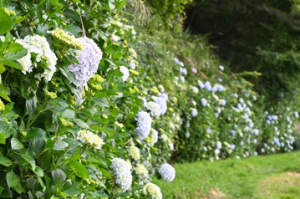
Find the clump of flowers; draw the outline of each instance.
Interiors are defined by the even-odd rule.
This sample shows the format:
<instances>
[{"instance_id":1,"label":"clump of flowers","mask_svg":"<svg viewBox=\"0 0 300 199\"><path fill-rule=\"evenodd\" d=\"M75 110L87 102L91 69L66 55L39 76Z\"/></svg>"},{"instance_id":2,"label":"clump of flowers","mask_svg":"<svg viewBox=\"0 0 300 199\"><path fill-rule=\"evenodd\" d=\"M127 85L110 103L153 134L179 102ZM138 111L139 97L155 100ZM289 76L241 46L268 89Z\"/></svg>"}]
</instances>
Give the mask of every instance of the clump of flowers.
<instances>
[{"instance_id":1,"label":"clump of flowers","mask_svg":"<svg viewBox=\"0 0 300 199\"><path fill-rule=\"evenodd\" d=\"M152 199L162 199L162 194L160 188L156 185L154 184L149 182L149 183L146 184L143 188L143 194L146 195L151 196Z\"/></svg>"},{"instance_id":2,"label":"clump of flowers","mask_svg":"<svg viewBox=\"0 0 300 199\"><path fill-rule=\"evenodd\" d=\"M170 182L174 180L176 175L175 169L169 164L167 163L165 163L161 165L159 169L159 173L165 181Z\"/></svg>"},{"instance_id":3,"label":"clump of flowers","mask_svg":"<svg viewBox=\"0 0 300 199\"><path fill-rule=\"evenodd\" d=\"M131 145L128 150L129 155L135 160L136 160L136 161L140 159L140 151L136 146L132 145Z\"/></svg>"},{"instance_id":4,"label":"clump of flowers","mask_svg":"<svg viewBox=\"0 0 300 199\"><path fill-rule=\"evenodd\" d=\"M124 66L120 66L119 70L121 71L123 75L122 78L122 79L124 82L127 81L127 80L129 77L130 76L128 68Z\"/></svg>"},{"instance_id":5,"label":"clump of flowers","mask_svg":"<svg viewBox=\"0 0 300 199\"><path fill-rule=\"evenodd\" d=\"M77 56L76 57L79 63L77 64L71 64L69 67L70 71L74 73L75 77L75 82L73 82L77 87L81 88L87 85L88 80L95 74L98 68L99 63L102 58L102 52L95 42L93 40L86 37L82 37L78 39L82 44L83 46L82 50L77 50L76 52Z\"/></svg>"},{"instance_id":6,"label":"clump of flowers","mask_svg":"<svg viewBox=\"0 0 300 199\"><path fill-rule=\"evenodd\" d=\"M151 129L151 133L150 136L147 137L146 140L150 145L151 146L153 146L158 140L158 133L155 129Z\"/></svg>"},{"instance_id":7,"label":"clump of flowers","mask_svg":"<svg viewBox=\"0 0 300 199\"><path fill-rule=\"evenodd\" d=\"M135 168L135 172L139 177L140 181L145 181L147 180L149 176L148 171L144 165L142 164L137 164Z\"/></svg>"},{"instance_id":8,"label":"clump of flowers","mask_svg":"<svg viewBox=\"0 0 300 199\"><path fill-rule=\"evenodd\" d=\"M82 142L85 143L89 144L90 145L96 149L101 149L104 143L103 139L102 139L97 135L87 130L81 130L79 131L78 131L77 135L77 139Z\"/></svg>"},{"instance_id":9,"label":"clump of flowers","mask_svg":"<svg viewBox=\"0 0 300 199\"><path fill-rule=\"evenodd\" d=\"M152 102L148 102L147 105L147 107L150 111L151 116L156 117L160 116L162 112L160 104L156 103L151 101Z\"/></svg>"},{"instance_id":10,"label":"clump of flowers","mask_svg":"<svg viewBox=\"0 0 300 199\"><path fill-rule=\"evenodd\" d=\"M125 191L130 189L131 187L132 181L131 168L130 170L131 166L128 162L120 158L114 158L112 161L112 163L111 168L116 176L116 183L121 189Z\"/></svg>"},{"instance_id":11,"label":"clump of flowers","mask_svg":"<svg viewBox=\"0 0 300 199\"><path fill-rule=\"evenodd\" d=\"M46 82L51 80L53 75L56 71L56 68L57 58L53 51L50 48L49 44L46 39L47 38L37 35L32 36L28 35L23 39L17 39L16 42L22 45L28 51L27 55L18 60L22 67L23 67L23 71L22 71L24 74L32 72L33 68L38 66L36 65L42 61L45 61L47 69L44 69L44 73L36 76L39 78L45 78ZM36 55L35 63L32 64L31 59L31 53L35 53Z\"/></svg>"},{"instance_id":12,"label":"clump of flowers","mask_svg":"<svg viewBox=\"0 0 300 199\"><path fill-rule=\"evenodd\" d=\"M151 129L152 119L150 115L146 112L144 111L140 111L138 114L138 126L136 130L138 137L143 140L144 139L149 135Z\"/></svg>"},{"instance_id":13,"label":"clump of flowers","mask_svg":"<svg viewBox=\"0 0 300 199\"><path fill-rule=\"evenodd\" d=\"M152 97L154 98L154 102L160 105L161 111L161 115L164 115L166 113L167 109L167 105L168 95L164 93L161 94L157 97Z\"/></svg>"},{"instance_id":14,"label":"clump of flowers","mask_svg":"<svg viewBox=\"0 0 300 199\"><path fill-rule=\"evenodd\" d=\"M51 35L56 39L62 43L66 45L67 45L68 48L73 48L77 49L82 50L83 46L81 42L72 35L59 28L57 28L52 31L50 31Z\"/></svg>"}]
</instances>

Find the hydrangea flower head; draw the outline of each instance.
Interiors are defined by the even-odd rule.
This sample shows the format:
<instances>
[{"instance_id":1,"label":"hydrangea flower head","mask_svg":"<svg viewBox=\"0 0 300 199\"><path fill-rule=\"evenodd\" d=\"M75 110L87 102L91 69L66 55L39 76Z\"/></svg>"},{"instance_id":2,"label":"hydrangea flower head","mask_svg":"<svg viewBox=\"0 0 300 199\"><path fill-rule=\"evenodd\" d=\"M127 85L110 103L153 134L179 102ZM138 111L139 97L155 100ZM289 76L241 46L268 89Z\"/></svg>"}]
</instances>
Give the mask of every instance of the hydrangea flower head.
<instances>
[{"instance_id":1,"label":"hydrangea flower head","mask_svg":"<svg viewBox=\"0 0 300 199\"><path fill-rule=\"evenodd\" d=\"M166 163L165 163L161 165L159 169L159 173L164 180L168 182L170 182L174 180L176 175L176 171L175 170L170 164Z\"/></svg>"},{"instance_id":2,"label":"hydrangea flower head","mask_svg":"<svg viewBox=\"0 0 300 199\"><path fill-rule=\"evenodd\" d=\"M160 188L156 185L152 183L147 183L143 188L143 194L149 196L151 196L152 199L162 199L162 194Z\"/></svg>"},{"instance_id":3,"label":"hydrangea flower head","mask_svg":"<svg viewBox=\"0 0 300 199\"><path fill-rule=\"evenodd\" d=\"M140 151L136 146L132 145L130 146L128 151L130 156L135 160L136 160L136 161L140 159Z\"/></svg>"},{"instance_id":4,"label":"hydrangea flower head","mask_svg":"<svg viewBox=\"0 0 300 199\"><path fill-rule=\"evenodd\" d=\"M73 48L75 49L82 50L83 46L81 42L72 35L59 28L57 28L52 31L50 31L50 34L56 39L64 44L69 48Z\"/></svg>"},{"instance_id":5,"label":"hydrangea flower head","mask_svg":"<svg viewBox=\"0 0 300 199\"><path fill-rule=\"evenodd\" d=\"M157 97L152 97L154 98L154 102L158 104L159 104L159 105L161 109L161 115L164 115L166 113L167 109L167 102L168 98L167 94L163 93L161 94Z\"/></svg>"},{"instance_id":6,"label":"hydrangea flower head","mask_svg":"<svg viewBox=\"0 0 300 199\"><path fill-rule=\"evenodd\" d=\"M208 104L207 100L204 98L202 98L201 101L202 106L207 106Z\"/></svg>"},{"instance_id":7,"label":"hydrangea flower head","mask_svg":"<svg viewBox=\"0 0 300 199\"><path fill-rule=\"evenodd\" d=\"M77 64L71 64L69 67L70 71L75 74L75 82L73 82L76 86L80 88L85 86L90 78L95 74L98 68L99 63L102 58L102 52L95 42L93 40L86 37L82 37L78 39L82 44L83 46L82 50L77 50L76 53L76 57L79 63Z\"/></svg>"},{"instance_id":8,"label":"hydrangea flower head","mask_svg":"<svg viewBox=\"0 0 300 199\"><path fill-rule=\"evenodd\" d=\"M191 114L194 118L195 117L198 115L197 109L193 108L191 110Z\"/></svg>"},{"instance_id":9,"label":"hydrangea flower head","mask_svg":"<svg viewBox=\"0 0 300 199\"><path fill-rule=\"evenodd\" d=\"M143 140L144 139L149 135L151 129L152 119L148 113L144 111L140 111L138 114L138 126L136 130L138 137Z\"/></svg>"},{"instance_id":10,"label":"hydrangea flower head","mask_svg":"<svg viewBox=\"0 0 300 199\"><path fill-rule=\"evenodd\" d=\"M151 129L150 137L149 135L146 139L146 140L151 146L155 146L154 145L158 140L158 133L155 129Z\"/></svg>"},{"instance_id":11,"label":"hydrangea flower head","mask_svg":"<svg viewBox=\"0 0 300 199\"><path fill-rule=\"evenodd\" d=\"M160 104L150 101L152 102L148 102L147 104L147 108L151 111L150 115L151 113L151 116L156 117L160 116L162 112Z\"/></svg>"},{"instance_id":12,"label":"hydrangea flower head","mask_svg":"<svg viewBox=\"0 0 300 199\"><path fill-rule=\"evenodd\" d=\"M194 93L198 93L199 91L199 89L197 87L193 86L192 89Z\"/></svg>"},{"instance_id":13,"label":"hydrangea flower head","mask_svg":"<svg viewBox=\"0 0 300 199\"><path fill-rule=\"evenodd\" d=\"M122 78L122 79L124 82L127 81L127 80L129 77L130 76L129 71L127 68L128 67L122 66L120 66L119 70L121 71L123 75Z\"/></svg>"},{"instance_id":14,"label":"hydrangea flower head","mask_svg":"<svg viewBox=\"0 0 300 199\"><path fill-rule=\"evenodd\" d=\"M137 164L135 168L135 173L140 177L138 178L142 181L146 181L149 177L148 171L144 165L142 164Z\"/></svg>"},{"instance_id":15,"label":"hydrangea flower head","mask_svg":"<svg viewBox=\"0 0 300 199\"><path fill-rule=\"evenodd\" d=\"M130 189L131 188L132 180L131 170L130 169L131 165L127 162L124 160L120 158L114 158L112 161L111 168L116 176L116 183L122 190L126 191Z\"/></svg>"},{"instance_id":16,"label":"hydrangea flower head","mask_svg":"<svg viewBox=\"0 0 300 199\"><path fill-rule=\"evenodd\" d=\"M27 49L27 55L19 60L19 61L23 68L23 72L24 74L32 72L33 68L33 67L37 67L37 63L41 62L43 59L46 63L47 67L42 74L38 74L37 77L41 78L45 78L46 81L51 81L52 77L56 71L56 68L57 58L53 51L52 51L46 38L38 35L29 35L22 39L17 39L16 42L20 44L26 49ZM34 53L37 55L36 58L36 63L32 64L31 59L31 54L29 53Z\"/></svg>"},{"instance_id":17,"label":"hydrangea flower head","mask_svg":"<svg viewBox=\"0 0 300 199\"><path fill-rule=\"evenodd\" d=\"M79 132L78 130L77 136L77 140L82 141L80 142L86 143L90 145L96 149L101 149L104 143L103 139L102 139L97 135L87 130L80 130Z\"/></svg>"}]
</instances>

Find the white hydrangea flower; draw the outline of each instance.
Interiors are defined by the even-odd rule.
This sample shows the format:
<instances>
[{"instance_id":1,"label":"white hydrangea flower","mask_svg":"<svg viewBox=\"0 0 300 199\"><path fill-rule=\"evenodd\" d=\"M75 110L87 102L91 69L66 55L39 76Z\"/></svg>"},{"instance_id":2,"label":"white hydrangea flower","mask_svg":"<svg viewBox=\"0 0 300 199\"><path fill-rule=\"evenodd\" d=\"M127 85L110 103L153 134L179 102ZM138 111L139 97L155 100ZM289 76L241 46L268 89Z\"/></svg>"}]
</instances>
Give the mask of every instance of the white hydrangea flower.
<instances>
[{"instance_id":1,"label":"white hydrangea flower","mask_svg":"<svg viewBox=\"0 0 300 199\"><path fill-rule=\"evenodd\" d=\"M193 92L197 94L199 91L199 89L197 87L193 86L192 88Z\"/></svg>"},{"instance_id":2,"label":"white hydrangea flower","mask_svg":"<svg viewBox=\"0 0 300 199\"><path fill-rule=\"evenodd\" d=\"M143 188L143 193L144 195L148 195L151 196L152 199L162 199L162 194L160 188L156 185L152 183L147 183Z\"/></svg>"},{"instance_id":3,"label":"white hydrangea flower","mask_svg":"<svg viewBox=\"0 0 300 199\"><path fill-rule=\"evenodd\" d=\"M53 51L52 51L48 42L46 38L38 35L29 35L22 39L17 39L16 42L20 44L26 49L27 49L28 53L25 57L21 58L19 61L22 66L24 70L22 71L24 74L32 72L33 66L36 67L38 63L42 61L43 60L45 60L47 67L41 75L37 75L37 77L40 77L45 78L46 81L50 81L56 71L56 68L57 58ZM30 65L31 61L31 57L30 53L35 53L36 55L36 62L38 62L32 65ZM30 57L30 62L29 59L29 55Z\"/></svg>"},{"instance_id":4,"label":"white hydrangea flower","mask_svg":"<svg viewBox=\"0 0 300 199\"><path fill-rule=\"evenodd\" d=\"M201 89L205 88L205 86L200 79L199 81L198 79L198 85Z\"/></svg>"},{"instance_id":5,"label":"white hydrangea flower","mask_svg":"<svg viewBox=\"0 0 300 199\"><path fill-rule=\"evenodd\" d=\"M187 69L180 67L179 70L180 74L185 75L187 75Z\"/></svg>"},{"instance_id":6,"label":"white hydrangea flower","mask_svg":"<svg viewBox=\"0 0 300 199\"><path fill-rule=\"evenodd\" d=\"M130 146L128 151L130 156L135 160L136 160L136 161L140 159L140 151L136 146L132 145Z\"/></svg>"},{"instance_id":7,"label":"white hydrangea flower","mask_svg":"<svg viewBox=\"0 0 300 199\"><path fill-rule=\"evenodd\" d=\"M146 138L150 145L153 146L158 140L158 133L155 129L151 129L151 133L150 136L149 136Z\"/></svg>"},{"instance_id":8,"label":"white hydrangea flower","mask_svg":"<svg viewBox=\"0 0 300 199\"><path fill-rule=\"evenodd\" d=\"M82 141L80 142L86 143L90 145L96 149L101 149L104 143L103 139L102 139L97 135L87 130L80 130L79 132L78 130L77 136L77 140Z\"/></svg>"},{"instance_id":9,"label":"white hydrangea flower","mask_svg":"<svg viewBox=\"0 0 300 199\"><path fill-rule=\"evenodd\" d=\"M170 182L174 180L176 175L176 171L175 171L174 167L173 167L169 164L167 163L165 163L161 165L159 169L159 173L164 180L168 182Z\"/></svg>"},{"instance_id":10,"label":"white hydrangea flower","mask_svg":"<svg viewBox=\"0 0 300 199\"><path fill-rule=\"evenodd\" d=\"M162 112L161 107L158 103L153 102L149 102L147 103L147 107L151 112L151 116L156 117L160 116Z\"/></svg>"},{"instance_id":11,"label":"white hydrangea flower","mask_svg":"<svg viewBox=\"0 0 300 199\"><path fill-rule=\"evenodd\" d=\"M161 115L164 115L167 111L167 105L168 95L164 93L161 94L157 97L152 97L154 98L154 102L160 105L161 109Z\"/></svg>"},{"instance_id":12,"label":"white hydrangea flower","mask_svg":"<svg viewBox=\"0 0 300 199\"><path fill-rule=\"evenodd\" d=\"M151 129L152 119L148 113L144 111L140 111L138 114L138 126L136 130L137 133L139 138L143 140L144 139L149 135Z\"/></svg>"},{"instance_id":13,"label":"white hydrangea flower","mask_svg":"<svg viewBox=\"0 0 300 199\"><path fill-rule=\"evenodd\" d=\"M204 98L202 98L201 101L202 106L207 106L208 104L207 100Z\"/></svg>"},{"instance_id":14,"label":"white hydrangea flower","mask_svg":"<svg viewBox=\"0 0 300 199\"><path fill-rule=\"evenodd\" d=\"M169 139L167 135L166 134L162 134L160 137L160 139L164 142L168 142Z\"/></svg>"},{"instance_id":15,"label":"white hydrangea flower","mask_svg":"<svg viewBox=\"0 0 300 199\"><path fill-rule=\"evenodd\" d=\"M18 61L23 68L22 72L23 74L30 73L31 73L33 69L32 65L31 56L30 52L28 51L26 55L23 57L19 59L18 60Z\"/></svg>"},{"instance_id":16,"label":"white hydrangea flower","mask_svg":"<svg viewBox=\"0 0 300 199\"><path fill-rule=\"evenodd\" d=\"M73 82L76 86L80 88L86 86L86 85L88 81L96 72L98 68L99 63L102 58L102 52L95 42L93 40L86 37L82 37L78 39L80 40L80 41L83 45L83 49L81 50L77 50L76 53L76 57L79 63L80 64L71 64L69 67L70 71L74 73L76 79L75 82Z\"/></svg>"},{"instance_id":17,"label":"white hydrangea flower","mask_svg":"<svg viewBox=\"0 0 300 199\"><path fill-rule=\"evenodd\" d=\"M194 118L195 117L198 115L197 109L193 108L191 108L191 114Z\"/></svg>"},{"instance_id":18,"label":"white hydrangea flower","mask_svg":"<svg viewBox=\"0 0 300 199\"><path fill-rule=\"evenodd\" d=\"M121 71L123 75L122 78L122 79L124 82L128 80L126 79L128 79L130 74L129 73L129 69L128 71L127 67L123 66L120 66L119 70Z\"/></svg>"},{"instance_id":19,"label":"white hydrangea flower","mask_svg":"<svg viewBox=\"0 0 300 199\"><path fill-rule=\"evenodd\" d=\"M112 161L112 163L111 168L116 176L116 183L122 190L126 191L130 189L131 187L132 181L132 177L130 167L131 167L129 163L124 160L120 158L114 158Z\"/></svg>"}]
</instances>

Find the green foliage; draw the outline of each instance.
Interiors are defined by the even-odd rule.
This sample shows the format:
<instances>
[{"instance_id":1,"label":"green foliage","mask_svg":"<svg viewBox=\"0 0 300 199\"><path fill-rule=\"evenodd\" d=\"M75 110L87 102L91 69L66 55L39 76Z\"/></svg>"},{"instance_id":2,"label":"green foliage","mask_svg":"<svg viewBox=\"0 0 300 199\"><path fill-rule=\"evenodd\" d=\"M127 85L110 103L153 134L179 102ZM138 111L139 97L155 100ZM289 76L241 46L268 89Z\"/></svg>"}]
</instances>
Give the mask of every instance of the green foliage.
<instances>
[{"instance_id":1,"label":"green foliage","mask_svg":"<svg viewBox=\"0 0 300 199\"><path fill-rule=\"evenodd\" d=\"M295 85L299 85L299 47L298 43L299 23L299 19L298 15L295 11L298 1L258 1L254 0L248 1L236 1L229 0L225 1L199 1L188 9L185 25L192 33L199 34L208 34L210 42L217 47L216 50L222 59L229 63L229 66L233 72L252 71L260 72L262 75L256 78L246 78L255 84L255 90L261 94L266 96L266 100L271 106L283 100L289 101L297 99L299 91Z\"/></svg>"}]
</instances>

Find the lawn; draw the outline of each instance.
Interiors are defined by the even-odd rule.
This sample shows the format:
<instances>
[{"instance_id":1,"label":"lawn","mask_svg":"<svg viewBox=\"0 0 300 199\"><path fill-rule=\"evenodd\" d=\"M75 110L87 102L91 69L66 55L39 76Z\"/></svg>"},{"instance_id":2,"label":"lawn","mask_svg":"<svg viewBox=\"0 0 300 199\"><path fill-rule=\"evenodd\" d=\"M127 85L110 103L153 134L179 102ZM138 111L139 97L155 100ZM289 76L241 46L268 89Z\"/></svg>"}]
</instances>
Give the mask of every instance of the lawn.
<instances>
[{"instance_id":1,"label":"lawn","mask_svg":"<svg viewBox=\"0 0 300 199\"><path fill-rule=\"evenodd\" d=\"M193 163L175 164L177 175L176 179L171 183L167 183L160 179L154 181L161 187L164 197L168 199L177 198L188 198L192 199L197 198L220 199L229 199L233 198L242 199L300 199L300 152L292 152L294 153L279 154L264 156L252 157L240 160L234 159L227 159L214 162L206 161L201 161Z\"/></svg>"}]
</instances>

